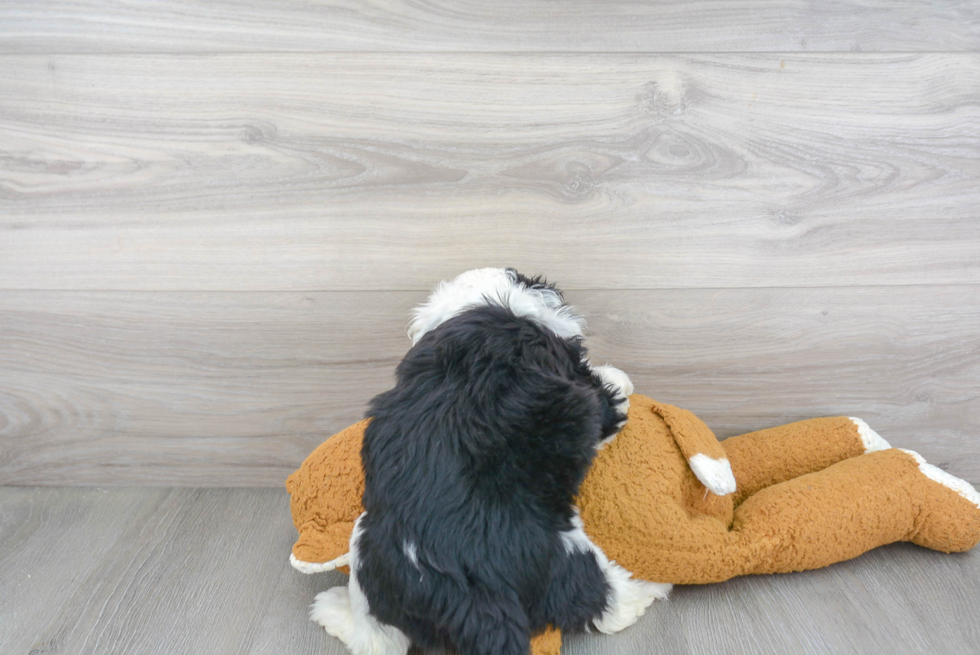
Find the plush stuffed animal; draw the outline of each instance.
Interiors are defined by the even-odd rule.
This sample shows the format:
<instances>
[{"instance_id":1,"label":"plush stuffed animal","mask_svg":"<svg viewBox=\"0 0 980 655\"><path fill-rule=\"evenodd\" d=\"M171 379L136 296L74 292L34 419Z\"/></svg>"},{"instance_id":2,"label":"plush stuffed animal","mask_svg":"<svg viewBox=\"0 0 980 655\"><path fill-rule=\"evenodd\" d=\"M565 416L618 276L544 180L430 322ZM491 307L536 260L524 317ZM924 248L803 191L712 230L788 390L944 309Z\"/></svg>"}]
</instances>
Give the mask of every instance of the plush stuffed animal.
<instances>
[{"instance_id":1,"label":"plush stuffed animal","mask_svg":"<svg viewBox=\"0 0 980 655\"><path fill-rule=\"evenodd\" d=\"M640 578L660 583L696 584L722 581L743 574L802 571L853 558L878 546L903 540L944 552L966 551L980 542L980 494L969 484L927 463L915 452L893 448L860 419L841 417L808 420L718 441L708 427L691 412L638 395L631 396L628 423L615 440L600 451L582 487L577 501L587 534L608 556ZM294 567L306 574L344 567L354 520L360 515L364 481L359 458L365 420L326 440L287 481L293 519L299 534L290 559ZM531 650L537 655L558 654L561 634L552 630L536 637Z\"/></svg>"}]
</instances>

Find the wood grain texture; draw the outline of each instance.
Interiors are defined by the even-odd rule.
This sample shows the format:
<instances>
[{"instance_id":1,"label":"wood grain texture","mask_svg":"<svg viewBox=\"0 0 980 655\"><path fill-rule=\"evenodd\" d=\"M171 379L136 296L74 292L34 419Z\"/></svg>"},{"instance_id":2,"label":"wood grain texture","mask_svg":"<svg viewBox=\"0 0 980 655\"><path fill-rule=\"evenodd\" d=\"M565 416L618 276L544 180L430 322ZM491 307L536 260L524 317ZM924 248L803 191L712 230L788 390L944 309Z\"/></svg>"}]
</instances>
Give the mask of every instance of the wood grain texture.
<instances>
[{"instance_id":1,"label":"wood grain texture","mask_svg":"<svg viewBox=\"0 0 980 655\"><path fill-rule=\"evenodd\" d=\"M284 490L199 490L191 489L41 490L0 488L0 569L6 586L0 605L0 648L5 653L98 654L174 653L246 653L264 633L263 619L282 610L281 606L267 613L281 579L290 571L288 556L294 533ZM344 651L338 643L328 643L325 633L308 652L341 655ZM311 599L298 573L293 572L293 593L307 604ZM281 630L303 633L306 613Z\"/></svg>"},{"instance_id":2,"label":"wood grain texture","mask_svg":"<svg viewBox=\"0 0 980 655\"><path fill-rule=\"evenodd\" d=\"M409 348L405 328L410 308L425 299L420 292L225 293L160 292L7 292L0 293L0 484L144 484L210 486L278 486L323 439L360 418L370 397L391 386L395 365ZM918 450L930 461L976 483L980 475L980 286L898 288L576 291L567 295L588 319L592 359L621 366L632 376L638 391L696 412L722 437L813 416L842 414L862 417L894 444Z\"/></svg>"},{"instance_id":3,"label":"wood grain texture","mask_svg":"<svg viewBox=\"0 0 980 655\"><path fill-rule=\"evenodd\" d=\"M435 281L478 265L508 265L545 271L571 288L773 287L980 283L980 102L980 54L890 55L653 55L341 54L134 56L3 56L0 66L0 289L241 290L425 290Z\"/></svg>"},{"instance_id":4,"label":"wood grain texture","mask_svg":"<svg viewBox=\"0 0 980 655\"><path fill-rule=\"evenodd\" d=\"M975 551L962 556L943 555L906 544L894 544L873 551L854 560L803 573L739 578L722 584L676 588L668 602L655 604L635 627L610 637L594 635L579 636L571 644L576 653L595 655L612 652L631 655L794 653L812 655L828 653L906 654L917 653L972 653L980 649L980 638L974 621L963 620L980 599L980 581L972 572L979 559Z\"/></svg>"},{"instance_id":5,"label":"wood grain texture","mask_svg":"<svg viewBox=\"0 0 980 655\"><path fill-rule=\"evenodd\" d=\"M142 655L146 653L343 655L342 645L308 620L308 607L317 592L346 582L342 573L305 576L290 569L287 558L295 533L289 518L287 494L282 489L37 489L0 487L0 573L6 584L0 599L0 646L4 653ZM980 597L980 553L947 555L897 543L848 562L807 573L739 578L723 584L675 588L671 600L654 604L636 625L616 635L568 635L564 655L704 655L718 653L761 655L855 653L902 655L914 653L972 653L980 650L980 633L972 616Z\"/></svg>"},{"instance_id":6,"label":"wood grain texture","mask_svg":"<svg viewBox=\"0 0 980 655\"><path fill-rule=\"evenodd\" d=\"M0 489L0 577L3 581L3 592L0 596L0 648L4 653L53 652L45 649L33 651L46 640L41 634L47 621L55 619L65 606L85 601L76 595L78 586L103 574L103 568L142 504L156 501L165 493L161 489L135 492L72 489Z\"/></svg>"},{"instance_id":7,"label":"wood grain texture","mask_svg":"<svg viewBox=\"0 0 980 655\"><path fill-rule=\"evenodd\" d=\"M100 52L302 51L465 51L558 52L841 51L977 50L980 45L980 17L975 3L964 0L895 3L884 0L846 0L832 3L705 0L644 2L625 0L548 2L541 0L502 0L490 3L474 0L396 1L333 0L329 3L314 0L219 2L165 0L148 5L87 0L33 2L16 0L0 4L0 52Z\"/></svg>"},{"instance_id":8,"label":"wood grain texture","mask_svg":"<svg viewBox=\"0 0 980 655\"><path fill-rule=\"evenodd\" d=\"M147 294L31 293L6 294L0 329L2 436L0 484L43 478L50 484L178 484L219 486L280 485L310 451L327 436L361 418L369 399L392 384L394 367L409 345L405 332L409 308L424 298L424 294L151 293Z\"/></svg>"}]
</instances>

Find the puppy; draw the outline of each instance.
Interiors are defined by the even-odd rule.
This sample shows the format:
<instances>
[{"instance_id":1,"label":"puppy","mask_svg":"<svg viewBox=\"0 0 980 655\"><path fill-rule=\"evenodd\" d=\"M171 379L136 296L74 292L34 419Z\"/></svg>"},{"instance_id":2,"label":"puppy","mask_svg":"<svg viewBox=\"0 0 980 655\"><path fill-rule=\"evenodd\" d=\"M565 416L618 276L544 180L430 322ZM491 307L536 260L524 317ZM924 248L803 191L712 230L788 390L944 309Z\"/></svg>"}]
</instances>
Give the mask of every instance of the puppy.
<instances>
[{"instance_id":1,"label":"puppy","mask_svg":"<svg viewBox=\"0 0 980 655\"><path fill-rule=\"evenodd\" d=\"M539 278L528 278L512 269L477 269L440 284L424 305L416 309L408 332L414 344L397 369L395 388L372 399L362 453L365 475L364 512L355 524L350 543L350 585L318 594L310 616L357 655L405 655L413 642L423 648L456 647L462 655L528 655L531 636L550 625L566 631L595 630L612 633L632 624L655 598L664 598L670 586L633 580L629 572L609 560L584 532L573 501L597 450L624 426L632 384L623 372L611 367L590 367L582 341L583 321L564 303L560 290Z\"/></svg>"}]
</instances>

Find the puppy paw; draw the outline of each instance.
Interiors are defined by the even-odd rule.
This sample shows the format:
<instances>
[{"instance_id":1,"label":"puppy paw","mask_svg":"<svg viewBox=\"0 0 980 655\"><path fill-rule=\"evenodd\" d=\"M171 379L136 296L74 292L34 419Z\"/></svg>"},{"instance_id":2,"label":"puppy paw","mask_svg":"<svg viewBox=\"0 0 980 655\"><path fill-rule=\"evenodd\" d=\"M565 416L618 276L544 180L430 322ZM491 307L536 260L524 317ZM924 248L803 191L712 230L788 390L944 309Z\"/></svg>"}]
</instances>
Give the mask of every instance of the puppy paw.
<instances>
[{"instance_id":1,"label":"puppy paw","mask_svg":"<svg viewBox=\"0 0 980 655\"><path fill-rule=\"evenodd\" d=\"M320 593L316 596L310 612L310 619L324 628L327 633L339 639L346 644L350 644L355 630L353 613L347 587L339 586Z\"/></svg>"},{"instance_id":2,"label":"puppy paw","mask_svg":"<svg viewBox=\"0 0 980 655\"><path fill-rule=\"evenodd\" d=\"M672 588L671 584L649 582L632 578L631 573L614 562L610 562L609 567L606 573L611 595L608 608L594 625L598 631L609 634L617 632L635 623L653 601L666 599Z\"/></svg>"},{"instance_id":3,"label":"puppy paw","mask_svg":"<svg viewBox=\"0 0 980 655\"><path fill-rule=\"evenodd\" d=\"M409 638L395 627L379 623L371 614L366 600L356 583L352 579L350 587L335 587L316 596L310 612L310 619L324 628L328 634L341 640L354 655L407 655L411 644Z\"/></svg>"},{"instance_id":4,"label":"puppy paw","mask_svg":"<svg viewBox=\"0 0 980 655\"><path fill-rule=\"evenodd\" d=\"M615 432L598 444L597 449L600 449L613 440L626 424L629 407L629 396L634 392L634 387L629 377L621 370L609 365L593 367L593 372L600 380L605 387L613 392L614 398L618 402L614 408L618 416L618 421L615 426Z\"/></svg>"},{"instance_id":5,"label":"puppy paw","mask_svg":"<svg viewBox=\"0 0 980 655\"><path fill-rule=\"evenodd\" d=\"M601 365L603 366L593 367L593 371L600 379L604 385L612 389L616 394L618 398L622 398L625 402L628 409L628 399L634 390L634 386L626 373L619 369L609 365Z\"/></svg>"}]
</instances>

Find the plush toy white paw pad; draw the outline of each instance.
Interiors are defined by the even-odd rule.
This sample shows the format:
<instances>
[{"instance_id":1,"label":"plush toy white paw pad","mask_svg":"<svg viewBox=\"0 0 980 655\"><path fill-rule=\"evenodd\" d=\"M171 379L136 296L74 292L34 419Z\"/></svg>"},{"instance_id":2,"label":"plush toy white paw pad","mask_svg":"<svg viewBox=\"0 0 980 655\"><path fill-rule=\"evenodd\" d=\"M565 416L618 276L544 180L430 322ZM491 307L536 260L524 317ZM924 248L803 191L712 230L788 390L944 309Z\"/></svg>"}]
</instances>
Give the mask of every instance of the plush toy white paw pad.
<instances>
[{"instance_id":1,"label":"plush toy white paw pad","mask_svg":"<svg viewBox=\"0 0 980 655\"><path fill-rule=\"evenodd\" d=\"M864 421L862 419L854 417L848 417L856 426L866 453L890 449L891 445L885 440Z\"/></svg>"},{"instance_id":2,"label":"plush toy white paw pad","mask_svg":"<svg viewBox=\"0 0 980 655\"><path fill-rule=\"evenodd\" d=\"M912 456L916 461L920 470L924 475L932 480L941 484L954 491L980 508L980 493L968 482L956 477L929 463L920 455L915 451L904 449L900 449L904 452Z\"/></svg>"}]
</instances>

